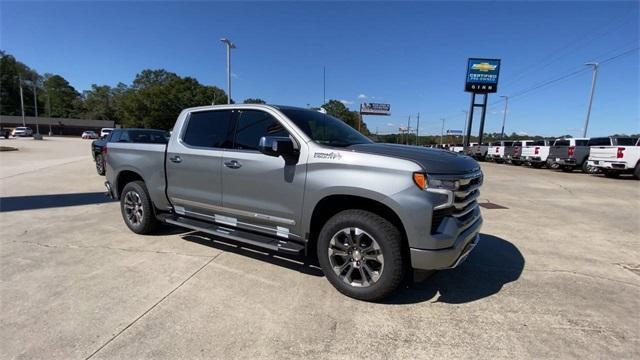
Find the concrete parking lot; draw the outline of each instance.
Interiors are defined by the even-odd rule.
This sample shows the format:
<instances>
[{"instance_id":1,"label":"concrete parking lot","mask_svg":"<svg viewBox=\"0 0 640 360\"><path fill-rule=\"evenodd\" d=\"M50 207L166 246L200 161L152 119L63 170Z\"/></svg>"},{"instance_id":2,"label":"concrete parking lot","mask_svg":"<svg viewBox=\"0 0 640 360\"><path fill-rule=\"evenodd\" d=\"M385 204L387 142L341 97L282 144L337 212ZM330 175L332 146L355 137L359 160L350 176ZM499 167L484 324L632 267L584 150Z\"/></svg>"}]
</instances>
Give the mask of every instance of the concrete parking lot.
<instances>
[{"instance_id":1,"label":"concrete parking lot","mask_svg":"<svg viewBox=\"0 0 640 360\"><path fill-rule=\"evenodd\" d=\"M168 227L155 236L137 236L126 228L120 216L119 205L103 196L103 178L96 174L89 152L90 141L67 138L49 138L39 142L28 139L0 140L0 145L19 147L19 151L0 153L0 359L215 358L410 358L640 358L640 182L487 163L482 164L486 179L480 201L500 205L506 209L482 209L485 220L481 242L469 259L457 269L439 272L425 282L409 284L386 302L377 304L355 301L340 294L326 281L318 269L300 262L230 245L208 236Z\"/></svg>"}]
</instances>

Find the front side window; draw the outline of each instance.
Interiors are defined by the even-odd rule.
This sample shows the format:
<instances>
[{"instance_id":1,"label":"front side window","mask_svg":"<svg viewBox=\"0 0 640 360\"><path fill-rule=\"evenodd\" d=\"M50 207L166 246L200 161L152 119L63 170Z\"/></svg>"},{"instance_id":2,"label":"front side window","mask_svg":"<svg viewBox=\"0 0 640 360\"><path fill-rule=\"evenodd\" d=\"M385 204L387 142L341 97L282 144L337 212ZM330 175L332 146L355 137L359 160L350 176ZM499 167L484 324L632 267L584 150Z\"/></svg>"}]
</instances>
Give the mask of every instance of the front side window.
<instances>
[{"instance_id":1,"label":"front side window","mask_svg":"<svg viewBox=\"0 0 640 360\"><path fill-rule=\"evenodd\" d=\"M330 115L315 111L295 108L284 108L279 110L286 116L302 131L315 142L322 145L337 147L345 147L358 144L372 143L372 141L344 122Z\"/></svg>"},{"instance_id":2,"label":"front side window","mask_svg":"<svg viewBox=\"0 0 640 360\"><path fill-rule=\"evenodd\" d=\"M279 121L269 114L263 111L253 110L242 110L239 114L238 119L236 124L235 139L233 146L234 149L252 150L258 150L259 139L264 136L268 136L285 137L290 135Z\"/></svg>"},{"instance_id":3,"label":"front side window","mask_svg":"<svg viewBox=\"0 0 640 360\"><path fill-rule=\"evenodd\" d=\"M191 113L189 117L185 131L182 138L183 142L188 145L192 146L210 148L220 148L229 147L231 143L230 136L232 128L231 126L232 112L228 110L220 110L216 111L203 111Z\"/></svg>"}]
</instances>

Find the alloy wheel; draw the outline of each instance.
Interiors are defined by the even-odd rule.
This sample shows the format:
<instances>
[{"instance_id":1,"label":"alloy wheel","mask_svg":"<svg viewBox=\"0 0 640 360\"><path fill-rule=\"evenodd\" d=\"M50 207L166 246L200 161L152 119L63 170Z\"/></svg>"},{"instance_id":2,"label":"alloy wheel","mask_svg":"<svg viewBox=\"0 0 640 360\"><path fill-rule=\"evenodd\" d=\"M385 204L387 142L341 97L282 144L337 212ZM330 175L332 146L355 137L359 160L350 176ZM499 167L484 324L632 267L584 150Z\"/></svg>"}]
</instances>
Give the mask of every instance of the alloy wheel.
<instances>
[{"instance_id":1,"label":"alloy wheel","mask_svg":"<svg viewBox=\"0 0 640 360\"><path fill-rule=\"evenodd\" d=\"M134 191L130 191L125 194L124 201L124 207L127 220L133 225L137 225L141 224L143 218L144 212L142 201L139 194Z\"/></svg>"},{"instance_id":2,"label":"alloy wheel","mask_svg":"<svg viewBox=\"0 0 640 360\"><path fill-rule=\"evenodd\" d=\"M373 285L379 280L384 268L384 259L381 248L378 243L370 234L359 228L355 227L349 227L341 230L334 234L329 242L328 255L330 264L334 272L341 280L350 285L356 287L368 287Z\"/></svg>"}]
</instances>

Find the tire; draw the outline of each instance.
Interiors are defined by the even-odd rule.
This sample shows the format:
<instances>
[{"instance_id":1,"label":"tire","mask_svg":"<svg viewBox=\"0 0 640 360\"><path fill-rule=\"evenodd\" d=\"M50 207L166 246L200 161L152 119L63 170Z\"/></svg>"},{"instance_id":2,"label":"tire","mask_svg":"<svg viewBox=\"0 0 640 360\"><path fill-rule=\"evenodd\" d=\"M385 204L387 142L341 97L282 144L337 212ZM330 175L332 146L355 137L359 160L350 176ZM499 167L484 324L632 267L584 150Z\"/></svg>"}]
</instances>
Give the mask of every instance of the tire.
<instances>
[{"instance_id":1,"label":"tire","mask_svg":"<svg viewBox=\"0 0 640 360\"><path fill-rule=\"evenodd\" d=\"M590 174L593 173L590 166L589 166L587 161L584 161L581 167L582 168L582 172L586 174Z\"/></svg>"},{"instance_id":2,"label":"tire","mask_svg":"<svg viewBox=\"0 0 640 360\"><path fill-rule=\"evenodd\" d=\"M635 167L634 170L633 175L634 173L634 177L636 180L640 180L640 162L638 162Z\"/></svg>"},{"instance_id":3,"label":"tire","mask_svg":"<svg viewBox=\"0 0 640 360\"><path fill-rule=\"evenodd\" d=\"M104 158L102 154L97 154L95 158L96 168L98 175L104 176L106 172Z\"/></svg>"},{"instance_id":4,"label":"tire","mask_svg":"<svg viewBox=\"0 0 640 360\"><path fill-rule=\"evenodd\" d=\"M573 167L569 166L562 166L562 171L565 172L573 172Z\"/></svg>"},{"instance_id":5,"label":"tire","mask_svg":"<svg viewBox=\"0 0 640 360\"><path fill-rule=\"evenodd\" d=\"M403 281L407 263L403 255L401 233L395 226L385 219L371 212L353 209L343 211L335 215L327 221L320 232L317 244L318 261L329 282L339 291L345 295L357 299L367 301L374 301L382 299L394 292Z\"/></svg>"},{"instance_id":6,"label":"tire","mask_svg":"<svg viewBox=\"0 0 640 360\"><path fill-rule=\"evenodd\" d=\"M134 181L125 185L120 196L120 201L121 213L124 221L130 230L138 234L147 234L151 233L157 228L159 223L155 217L153 205L148 194L145 184L141 181Z\"/></svg>"}]
</instances>

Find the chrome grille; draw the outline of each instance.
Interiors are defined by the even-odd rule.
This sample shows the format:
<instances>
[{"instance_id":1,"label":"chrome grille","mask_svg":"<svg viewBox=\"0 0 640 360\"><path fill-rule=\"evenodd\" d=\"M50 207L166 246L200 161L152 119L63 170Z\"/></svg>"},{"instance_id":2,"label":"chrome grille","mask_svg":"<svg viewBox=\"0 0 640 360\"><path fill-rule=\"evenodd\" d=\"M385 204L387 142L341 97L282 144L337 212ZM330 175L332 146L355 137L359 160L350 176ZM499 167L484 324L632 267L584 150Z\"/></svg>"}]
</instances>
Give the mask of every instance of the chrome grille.
<instances>
[{"instance_id":1,"label":"chrome grille","mask_svg":"<svg viewBox=\"0 0 640 360\"><path fill-rule=\"evenodd\" d=\"M479 190L482 184L482 174L479 172L471 176L458 180L459 184L458 190L454 191L453 208L452 217L461 218L470 213L477 207L477 199L480 194Z\"/></svg>"}]
</instances>

